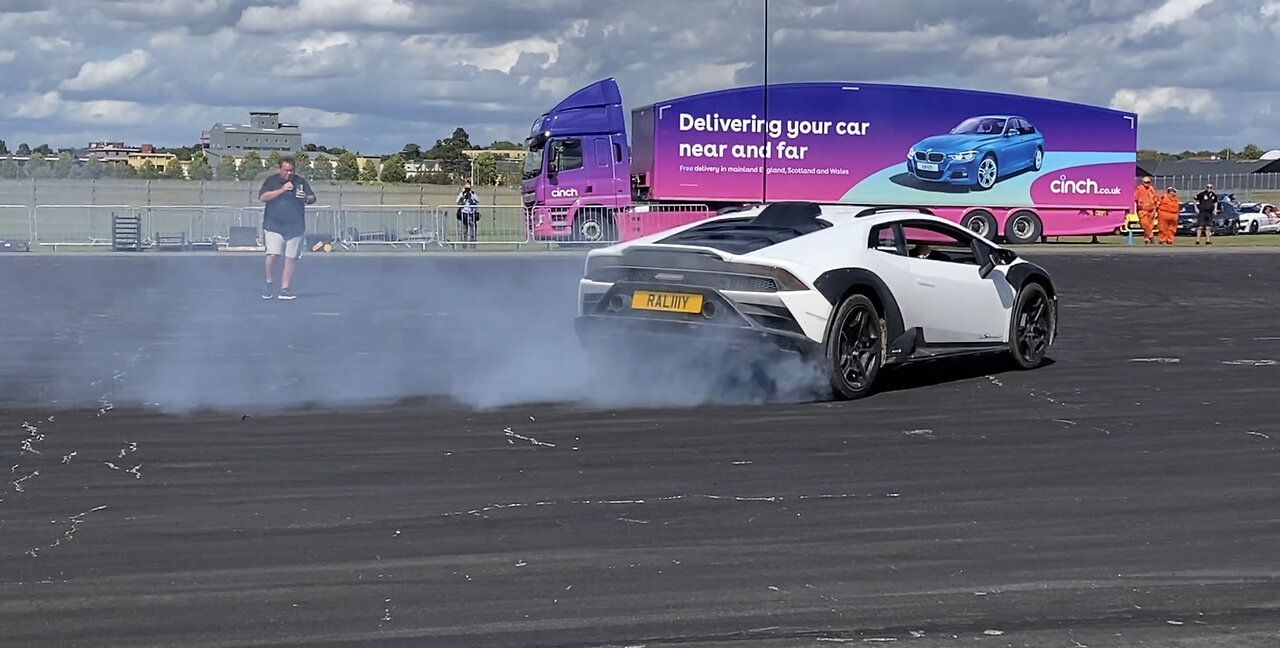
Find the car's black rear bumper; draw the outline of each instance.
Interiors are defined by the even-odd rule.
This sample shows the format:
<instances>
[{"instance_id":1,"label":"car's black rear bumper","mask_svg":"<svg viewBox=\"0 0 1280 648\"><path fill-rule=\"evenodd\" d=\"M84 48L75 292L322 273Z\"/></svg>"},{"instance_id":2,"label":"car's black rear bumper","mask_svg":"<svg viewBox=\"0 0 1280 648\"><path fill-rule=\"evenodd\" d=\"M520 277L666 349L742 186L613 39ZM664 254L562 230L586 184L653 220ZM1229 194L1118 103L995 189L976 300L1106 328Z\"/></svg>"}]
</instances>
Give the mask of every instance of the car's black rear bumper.
<instances>
[{"instance_id":1,"label":"car's black rear bumper","mask_svg":"<svg viewBox=\"0 0 1280 648\"><path fill-rule=\"evenodd\" d=\"M822 345L801 334L757 326L743 326L658 319L621 315L585 315L575 318L575 329L581 344L591 350L607 352L612 349L643 354L650 350L659 353L709 353L766 348L808 356L821 351Z\"/></svg>"}]
</instances>

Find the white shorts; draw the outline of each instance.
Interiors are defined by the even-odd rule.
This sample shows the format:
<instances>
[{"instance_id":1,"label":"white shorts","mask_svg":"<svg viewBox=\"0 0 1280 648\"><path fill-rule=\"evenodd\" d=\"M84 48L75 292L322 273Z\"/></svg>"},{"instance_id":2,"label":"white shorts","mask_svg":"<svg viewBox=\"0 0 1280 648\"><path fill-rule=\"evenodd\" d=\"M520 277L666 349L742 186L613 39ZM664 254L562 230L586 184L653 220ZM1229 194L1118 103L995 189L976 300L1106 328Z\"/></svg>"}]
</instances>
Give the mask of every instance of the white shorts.
<instances>
[{"instance_id":1,"label":"white shorts","mask_svg":"<svg viewBox=\"0 0 1280 648\"><path fill-rule=\"evenodd\" d=\"M304 238L303 236L294 237L286 240L281 234L270 231L264 231L264 241L267 255L286 256L293 259L299 259L302 254Z\"/></svg>"}]
</instances>

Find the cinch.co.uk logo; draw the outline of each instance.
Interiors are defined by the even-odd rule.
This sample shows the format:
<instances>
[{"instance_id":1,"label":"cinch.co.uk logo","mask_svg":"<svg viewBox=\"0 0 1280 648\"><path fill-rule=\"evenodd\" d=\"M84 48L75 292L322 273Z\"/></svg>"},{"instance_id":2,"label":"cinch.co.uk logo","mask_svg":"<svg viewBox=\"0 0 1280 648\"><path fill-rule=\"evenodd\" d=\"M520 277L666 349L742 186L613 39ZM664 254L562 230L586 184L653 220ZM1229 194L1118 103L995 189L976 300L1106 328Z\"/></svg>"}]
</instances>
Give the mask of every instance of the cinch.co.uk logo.
<instances>
[{"instance_id":1,"label":"cinch.co.uk logo","mask_svg":"<svg viewBox=\"0 0 1280 648\"><path fill-rule=\"evenodd\" d=\"M1059 194L1090 195L1119 195L1122 190L1118 187L1103 188L1094 180L1090 178L1079 180L1069 180L1065 174L1051 182L1049 188L1052 193Z\"/></svg>"},{"instance_id":2,"label":"cinch.co.uk logo","mask_svg":"<svg viewBox=\"0 0 1280 648\"><path fill-rule=\"evenodd\" d=\"M555 198L576 197L579 195L576 189L570 188L556 188L551 190L550 195Z\"/></svg>"}]
</instances>

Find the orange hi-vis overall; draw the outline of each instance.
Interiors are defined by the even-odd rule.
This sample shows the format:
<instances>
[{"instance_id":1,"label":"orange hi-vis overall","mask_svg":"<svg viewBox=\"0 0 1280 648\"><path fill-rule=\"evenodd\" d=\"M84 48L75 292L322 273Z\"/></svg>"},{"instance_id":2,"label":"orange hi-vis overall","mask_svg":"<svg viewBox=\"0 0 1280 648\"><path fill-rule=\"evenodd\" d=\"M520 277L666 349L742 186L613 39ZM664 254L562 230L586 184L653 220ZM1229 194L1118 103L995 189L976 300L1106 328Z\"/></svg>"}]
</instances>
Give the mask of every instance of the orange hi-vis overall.
<instances>
[{"instance_id":1,"label":"orange hi-vis overall","mask_svg":"<svg viewBox=\"0 0 1280 648\"><path fill-rule=\"evenodd\" d=\"M1178 217L1180 209L1180 203L1178 197L1174 194L1165 193L1158 197L1157 204L1159 244L1173 245L1178 224Z\"/></svg>"},{"instance_id":2,"label":"orange hi-vis overall","mask_svg":"<svg viewBox=\"0 0 1280 648\"><path fill-rule=\"evenodd\" d=\"M1156 219L1157 193L1153 186L1139 184L1135 191L1135 201L1140 223L1143 230L1144 242L1151 242Z\"/></svg>"}]
</instances>

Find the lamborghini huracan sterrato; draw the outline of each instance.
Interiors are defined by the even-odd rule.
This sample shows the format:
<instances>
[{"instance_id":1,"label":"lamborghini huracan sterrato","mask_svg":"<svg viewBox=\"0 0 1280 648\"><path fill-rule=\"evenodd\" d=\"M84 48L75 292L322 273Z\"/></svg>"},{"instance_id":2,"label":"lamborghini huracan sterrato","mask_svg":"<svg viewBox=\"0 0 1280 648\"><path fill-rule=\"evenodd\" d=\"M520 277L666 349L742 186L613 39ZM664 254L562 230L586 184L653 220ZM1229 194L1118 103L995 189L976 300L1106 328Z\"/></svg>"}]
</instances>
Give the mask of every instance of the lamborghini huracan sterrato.
<instances>
[{"instance_id":1,"label":"lamborghini huracan sterrato","mask_svg":"<svg viewBox=\"0 0 1280 648\"><path fill-rule=\"evenodd\" d=\"M664 350L681 345L696 349L726 340L739 347L758 343L800 357L818 368L838 400L869 395L882 367L944 357L1000 353L1009 355L1024 370L1040 366L1057 334L1057 291L1048 271L961 226L918 208L836 205L796 202L771 204L719 216L589 252L580 284L576 332L589 354L606 364L618 356L617 350L642 339Z\"/></svg>"}]
</instances>

